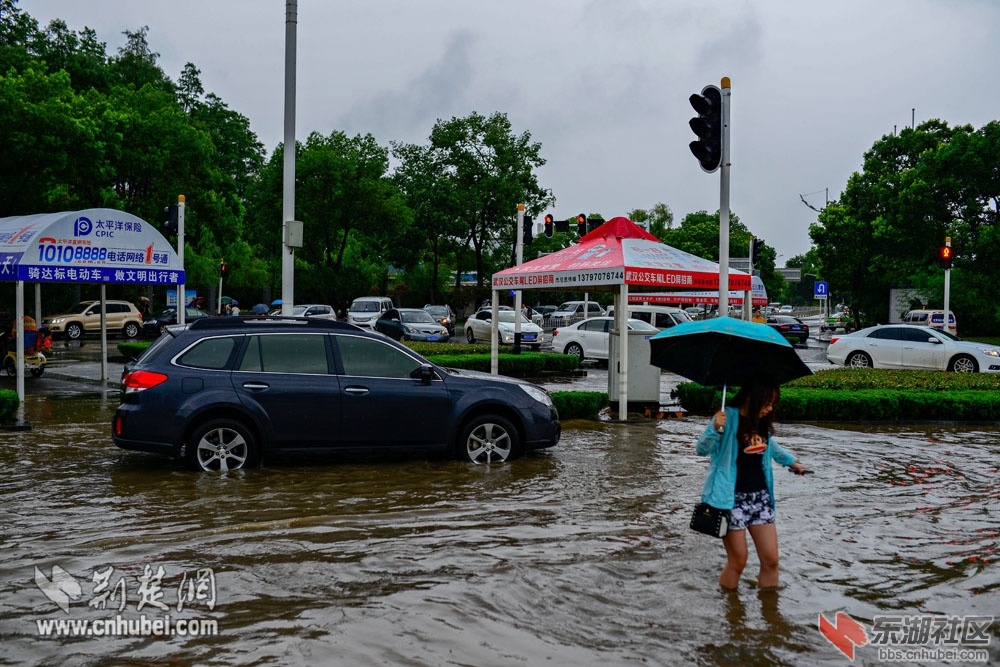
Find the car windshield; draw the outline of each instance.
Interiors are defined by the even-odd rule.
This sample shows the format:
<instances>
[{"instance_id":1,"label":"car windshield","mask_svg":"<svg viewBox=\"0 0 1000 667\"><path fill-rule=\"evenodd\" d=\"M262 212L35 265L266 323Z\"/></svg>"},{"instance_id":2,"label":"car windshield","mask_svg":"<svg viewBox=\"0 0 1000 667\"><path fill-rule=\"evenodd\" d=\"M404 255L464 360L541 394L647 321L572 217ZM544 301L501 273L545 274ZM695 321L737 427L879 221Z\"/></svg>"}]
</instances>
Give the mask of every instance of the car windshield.
<instances>
[{"instance_id":1,"label":"car windshield","mask_svg":"<svg viewBox=\"0 0 1000 667\"><path fill-rule=\"evenodd\" d=\"M351 304L349 310L352 312L380 312L379 303L374 301L356 301Z\"/></svg>"},{"instance_id":2,"label":"car windshield","mask_svg":"<svg viewBox=\"0 0 1000 667\"><path fill-rule=\"evenodd\" d=\"M70 309L66 311L69 314L81 314L85 312L88 308L95 304L92 302L82 302L75 305Z\"/></svg>"},{"instance_id":3,"label":"car windshield","mask_svg":"<svg viewBox=\"0 0 1000 667\"><path fill-rule=\"evenodd\" d=\"M498 312L498 321L506 323L514 323L516 318L516 313L512 310L504 310ZM530 320L520 315L521 322L531 324Z\"/></svg>"},{"instance_id":4,"label":"car windshield","mask_svg":"<svg viewBox=\"0 0 1000 667\"><path fill-rule=\"evenodd\" d=\"M636 331L641 331L658 332L659 330L654 326L642 320L629 320L628 325L628 329Z\"/></svg>"},{"instance_id":5,"label":"car windshield","mask_svg":"<svg viewBox=\"0 0 1000 667\"><path fill-rule=\"evenodd\" d=\"M448 316L448 312L447 307L443 306L427 306L424 310L433 316L437 316L441 317Z\"/></svg>"},{"instance_id":6,"label":"car windshield","mask_svg":"<svg viewBox=\"0 0 1000 667\"><path fill-rule=\"evenodd\" d=\"M299 306L293 306L292 316L300 316L304 314L308 307L308 306L301 305Z\"/></svg>"},{"instance_id":7,"label":"car windshield","mask_svg":"<svg viewBox=\"0 0 1000 667\"><path fill-rule=\"evenodd\" d=\"M169 308L161 311L152 316L152 319L169 319L175 315L175 309ZM188 309L188 314L192 310Z\"/></svg>"},{"instance_id":8,"label":"car windshield","mask_svg":"<svg viewBox=\"0 0 1000 667\"><path fill-rule=\"evenodd\" d=\"M400 311L401 321L407 323L426 323L435 324L436 322L430 314L423 310L414 310L412 311Z\"/></svg>"}]
</instances>

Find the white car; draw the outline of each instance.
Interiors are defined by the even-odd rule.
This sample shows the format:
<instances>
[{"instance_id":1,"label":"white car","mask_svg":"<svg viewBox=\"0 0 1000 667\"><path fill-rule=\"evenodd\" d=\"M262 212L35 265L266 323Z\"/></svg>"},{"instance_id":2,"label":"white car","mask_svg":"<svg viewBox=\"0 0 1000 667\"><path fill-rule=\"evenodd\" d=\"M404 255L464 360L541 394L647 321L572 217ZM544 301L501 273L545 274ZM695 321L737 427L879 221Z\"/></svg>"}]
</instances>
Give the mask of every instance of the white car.
<instances>
[{"instance_id":1,"label":"white car","mask_svg":"<svg viewBox=\"0 0 1000 667\"><path fill-rule=\"evenodd\" d=\"M609 332L614 326L614 317L594 317L567 326L557 328L553 333L552 343L554 351L578 356L581 361L588 358L592 359L607 360L609 356ZM636 319L629 319L627 324L629 331L646 331L651 336L659 332L658 328L644 321Z\"/></svg>"},{"instance_id":2,"label":"white car","mask_svg":"<svg viewBox=\"0 0 1000 667\"><path fill-rule=\"evenodd\" d=\"M314 317L333 320L337 319L336 311L332 306L324 304L294 304L292 316Z\"/></svg>"},{"instance_id":3,"label":"white car","mask_svg":"<svg viewBox=\"0 0 1000 667\"><path fill-rule=\"evenodd\" d=\"M900 324L869 327L847 335L832 337L827 352L827 358L831 363L857 368L885 368L966 372L1000 372L1000 347L992 345L961 340L951 335L929 327Z\"/></svg>"},{"instance_id":4,"label":"white car","mask_svg":"<svg viewBox=\"0 0 1000 667\"><path fill-rule=\"evenodd\" d=\"M512 310L499 310L498 315L498 334L500 343L510 345L514 343L515 325L516 319L520 318L520 328L522 345L529 346L535 351L539 350L544 340L543 329ZM484 309L479 311L465 322L465 334L469 343L474 343L478 340L487 342L491 340L492 311Z\"/></svg>"},{"instance_id":5,"label":"white car","mask_svg":"<svg viewBox=\"0 0 1000 667\"><path fill-rule=\"evenodd\" d=\"M781 306L778 310L778 314L787 315L791 315L794 311L793 306L787 304Z\"/></svg>"}]
</instances>

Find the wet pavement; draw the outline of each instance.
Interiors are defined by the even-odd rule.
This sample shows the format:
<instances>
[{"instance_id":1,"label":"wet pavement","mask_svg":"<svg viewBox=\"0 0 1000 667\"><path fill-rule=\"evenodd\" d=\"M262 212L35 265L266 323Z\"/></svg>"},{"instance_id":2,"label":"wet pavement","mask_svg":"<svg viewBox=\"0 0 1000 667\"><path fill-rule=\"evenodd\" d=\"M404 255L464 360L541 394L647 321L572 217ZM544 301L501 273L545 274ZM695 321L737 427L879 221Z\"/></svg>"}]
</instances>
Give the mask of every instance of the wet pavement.
<instances>
[{"instance_id":1,"label":"wet pavement","mask_svg":"<svg viewBox=\"0 0 1000 667\"><path fill-rule=\"evenodd\" d=\"M740 590L724 594L716 582L725 556L720 542L686 528L704 477L705 459L693 455L693 442L706 423L702 418L564 423L563 441L555 448L498 466L484 467L427 457L284 459L250 470L213 475L190 472L170 460L116 449L108 434L118 392L95 381L71 381L71 369L37 378L51 389L29 394L24 410L32 431L0 431L0 495L0 665L168 664L173 665L842 665L851 663L817 630L818 616L845 612L870 630L876 617L1000 616L999 429L955 426L877 427L779 423L777 438L817 473L803 478L775 471L783 579L779 591L758 591L753 584L757 561L752 551ZM217 635L44 637L39 620L106 621L121 615L125 620L215 621ZM545 384L552 389L607 387L606 370L592 369L587 378ZM871 644L857 649L856 664L884 664ZM991 663L1000 662L1000 640L994 635L986 648ZM943 664L928 660L895 664Z\"/></svg>"}]
</instances>

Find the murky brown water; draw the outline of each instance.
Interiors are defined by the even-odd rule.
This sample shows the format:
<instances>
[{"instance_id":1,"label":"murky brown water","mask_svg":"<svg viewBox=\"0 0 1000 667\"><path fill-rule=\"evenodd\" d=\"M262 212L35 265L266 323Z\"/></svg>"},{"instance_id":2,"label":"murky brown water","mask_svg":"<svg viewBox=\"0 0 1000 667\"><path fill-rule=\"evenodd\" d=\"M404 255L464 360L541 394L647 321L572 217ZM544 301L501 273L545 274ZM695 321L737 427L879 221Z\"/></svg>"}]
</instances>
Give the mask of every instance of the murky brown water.
<instances>
[{"instance_id":1,"label":"murky brown water","mask_svg":"<svg viewBox=\"0 0 1000 667\"><path fill-rule=\"evenodd\" d=\"M569 422L558 448L494 468L421 458L367 460L330 458L315 466L296 459L223 476L192 473L160 458L117 450L107 435L115 394L29 397L25 411L34 431L1 433L0 663L30 665L183 664L212 665L844 665L850 663L817 630L818 615L844 611L864 623L881 614L1000 615L999 430L947 427L837 429L793 424L780 426L779 439L817 472L808 478L776 471L783 586L778 593L758 593L754 585L756 557L752 555L738 595L721 593L716 581L724 558L721 542L688 531L687 517L700 491L706 461L693 455L693 441L704 425L702 418L625 424ZM111 583L126 577L126 617L138 617L138 576L162 566L165 612L146 603L147 617L217 619L216 637L134 637L42 638L35 619L105 619L116 615L115 597L104 609L93 609L95 573L114 567ZM35 584L35 567L48 576L56 565L80 582L81 593L64 614ZM194 596L177 612L178 594L204 567L215 577L216 606ZM873 647L859 648L857 664L876 664ZM1000 661L1000 640L994 636L989 647L991 661Z\"/></svg>"}]
</instances>

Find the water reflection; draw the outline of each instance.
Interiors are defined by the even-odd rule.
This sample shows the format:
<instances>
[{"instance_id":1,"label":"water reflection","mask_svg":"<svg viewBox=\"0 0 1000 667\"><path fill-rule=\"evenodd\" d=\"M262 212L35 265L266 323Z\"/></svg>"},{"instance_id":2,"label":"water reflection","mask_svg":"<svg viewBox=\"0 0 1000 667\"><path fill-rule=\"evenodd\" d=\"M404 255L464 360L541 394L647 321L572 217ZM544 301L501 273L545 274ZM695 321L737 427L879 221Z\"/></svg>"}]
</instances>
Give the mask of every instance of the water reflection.
<instances>
[{"instance_id":1,"label":"water reflection","mask_svg":"<svg viewBox=\"0 0 1000 667\"><path fill-rule=\"evenodd\" d=\"M3 433L0 580L0 663L100 665L124 660L207 665L306 664L494 665L527 664L771 665L844 664L844 659L816 630L817 615L842 610L865 622L882 613L995 614L998 607L997 429L960 428L836 429L807 425L779 425L779 439L817 472L809 478L775 472L783 582L779 590L758 591L748 576L736 593L719 589L717 576L725 558L721 542L688 531L687 516L700 491L706 460L693 454L692 443L705 424L699 419L626 423L569 422L559 447L498 467L478 467L446 459L329 457L314 466L293 457L257 469L213 475L195 474L165 459L117 450L107 436L114 394L32 399L26 409L35 431ZM47 573L57 564L85 584L68 618L104 618L109 611L89 608L94 570L110 567L134 581L148 565L164 567L164 589L175 595L185 573L212 568L219 602L213 611L194 604L183 613L219 619L219 637L39 639L32 619L64 616L34 585L35 566ZM752 549L747 573L757 570Z\"/></svg>"}]
</instances>

